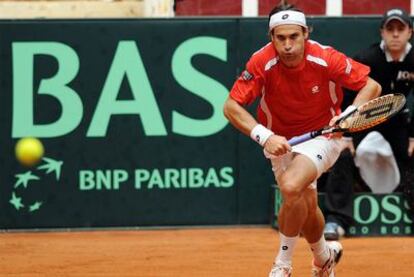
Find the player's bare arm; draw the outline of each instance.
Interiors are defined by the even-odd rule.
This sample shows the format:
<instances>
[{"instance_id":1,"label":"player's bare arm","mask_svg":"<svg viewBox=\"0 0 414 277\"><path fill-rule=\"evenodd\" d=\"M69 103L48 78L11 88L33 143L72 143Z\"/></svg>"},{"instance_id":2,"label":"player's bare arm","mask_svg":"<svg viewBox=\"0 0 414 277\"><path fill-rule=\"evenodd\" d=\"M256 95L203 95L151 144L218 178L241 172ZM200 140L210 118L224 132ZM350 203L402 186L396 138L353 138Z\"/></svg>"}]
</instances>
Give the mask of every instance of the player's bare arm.
<instances>
[{"instance_id":1,"label":"player's bare arm","mask_svg":"<svg viewBox=\"0 0 414 277\"><path fill-rule=\"evenodd\" d=\"M382 89L380 84L371 78L369 76L367 82L361 89L358 93L352 105L353 106L348 107L342 114L335 116L331 119L329 124L330 126L334 126L338 119L343 116L344 113L348 112L347 109L351 110L369 101L370 100L380 96L381 92Z\"/></svg>"},{"instance_id":2,"label":"player's bare arm","mask_svg":"<svg viewBox=\"0 0 414 277\"><path fill-rule=\"evenodd\" d=\"M414 138L409 138L408 156L411 157L413 157L414 155Z\"/></svg>"},{"instance_id":3,"label":"player's bare arm","mask_svg":"<svg viewBox=\"0 0 414 277\"><path fill-rule=\"evenodd\" d=\"M225 116L231 124L243 133L249 136L251 131L258 123L250 113L242 106L229 96L224 105L223 111Z\"/></svg>"},{"instance_id":4,"label":"player's bare arm","mask_svg":"<svg viewBox=\"0 0 414 277\"><path fill-rule=\"evenodd\" d=\"M353 103L354 106L359 106L368 101L375 98L380 96L381 92L382 89L380 84L371 78L369 77L366 84L358 93Z\"/></svg>"}]
</instances>

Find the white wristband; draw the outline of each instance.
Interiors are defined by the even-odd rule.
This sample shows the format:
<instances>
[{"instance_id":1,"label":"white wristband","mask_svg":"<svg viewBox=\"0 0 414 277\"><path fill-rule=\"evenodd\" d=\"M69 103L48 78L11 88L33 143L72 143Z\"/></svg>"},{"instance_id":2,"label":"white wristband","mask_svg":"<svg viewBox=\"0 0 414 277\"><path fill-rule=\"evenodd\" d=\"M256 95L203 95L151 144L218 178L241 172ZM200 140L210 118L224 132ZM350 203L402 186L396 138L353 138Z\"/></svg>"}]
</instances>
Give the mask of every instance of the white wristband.
<instances>
[{"instance_id":1,"label":"white wristband","mask_svg":"<svg viewBox=\"0 0 414 277\"><path fill-rule=\"evenodd\" d=\"M262 125L261 124L257 124L252 130L250 134L250 137L257 142L263 147L269 137L274 134L273 132Z\"/></svg>"},{"instance_id":2,"label":"white wristband","mask_svg":"<svg viewBox=\"0 0 414 277\"><path fill-rule=\"evenodd\" d=\"M351 105L347 107L339 116L340 120L341 119L345 117L354 112L357 108L356 106Z\"/></svg>"}]
</instances>

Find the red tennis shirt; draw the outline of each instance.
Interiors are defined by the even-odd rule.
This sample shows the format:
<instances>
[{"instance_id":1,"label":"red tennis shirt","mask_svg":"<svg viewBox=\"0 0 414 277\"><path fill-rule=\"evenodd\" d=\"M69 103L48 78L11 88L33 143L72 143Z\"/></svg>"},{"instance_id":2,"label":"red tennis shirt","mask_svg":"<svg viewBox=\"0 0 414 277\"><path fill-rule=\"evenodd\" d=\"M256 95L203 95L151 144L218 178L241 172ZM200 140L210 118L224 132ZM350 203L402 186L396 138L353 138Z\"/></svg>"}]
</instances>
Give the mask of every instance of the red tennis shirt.
<instances>
[{"instance_id":1,"label":"red tennis shirt","mask_svg":"<svg viewBox=\"0 0 414 277\"><path fill-rule=\"evenodd\" d=\"M294 68L288 68L279 60L279 56L273 44L269 43L252 55L240 77L236 81L230 93L231 98L243 106L252 103L257 97L261 97L257 112L257 118L259 122L277 134L289 138L314 130L319 129L327 125L332 117L340 112L340 107L343 97L342 87L357 91L361 89L366 84L370 70L368 66L359 63L330 47L321 45L315 41L306 40L304 59L301 64Z\"/></svg>"}]
</instances>

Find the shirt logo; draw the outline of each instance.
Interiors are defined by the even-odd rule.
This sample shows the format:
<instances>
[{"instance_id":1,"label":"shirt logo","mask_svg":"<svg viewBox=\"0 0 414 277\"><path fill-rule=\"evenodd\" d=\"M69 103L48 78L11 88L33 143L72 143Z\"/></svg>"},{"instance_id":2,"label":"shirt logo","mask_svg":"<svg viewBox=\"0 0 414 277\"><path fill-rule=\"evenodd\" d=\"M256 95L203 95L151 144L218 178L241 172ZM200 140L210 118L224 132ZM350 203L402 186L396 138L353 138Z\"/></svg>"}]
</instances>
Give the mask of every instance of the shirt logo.
<instances>
[{"instance_id":1,"label":"shirt logo","mask_svg":"<svg viewBox=\"0 0 414 277\"><path fill-rule=\"evenodd\" d=\"M251 80L253 77L253 75L246 70L244 71L243 71L242 75L242 79L246 81Z\"/></svg>"},{"instance_id":2,"label":"shirt logo","mask_svg":"<svg viewBox=\"0 0 414 277\"><path fill-rule=\"evenodd\" d=\"M396 15L402 15L402 11L398 9L393 9L389 11L388 10L387 16Z\"/></svg>"},{"instance_id":3,"label":"shirt logo","mask_svg":"<svg viewBox=\"0 0 414 277\"><path fill-rule=\"evenodd\" d=\"M319 86L316 86L312 87L312 93L314 94L319 92Z\"/></svg>"},{"instance_id":4,"label":"shirt logo","mask_svg":"<svg viewBox=\"0 0 414 277\"><path fill-rule=\"evenodd\" d=\"M396 80L399 81L414 81L414 72L404 71L400 71L402 70L398 71L398 74Z\"/></svg>"}]
</instances>

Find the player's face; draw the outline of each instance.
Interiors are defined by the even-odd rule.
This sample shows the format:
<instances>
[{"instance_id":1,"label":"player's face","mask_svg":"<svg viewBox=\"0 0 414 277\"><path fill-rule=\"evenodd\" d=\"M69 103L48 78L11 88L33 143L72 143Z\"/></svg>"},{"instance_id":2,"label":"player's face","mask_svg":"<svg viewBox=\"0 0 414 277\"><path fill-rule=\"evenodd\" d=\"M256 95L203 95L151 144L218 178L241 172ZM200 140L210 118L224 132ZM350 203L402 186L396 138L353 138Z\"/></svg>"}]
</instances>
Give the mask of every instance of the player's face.
<instances>
[{"instance_id":1,"label":"player's face","mask_svg":"<svg viewBox=\"0 0 414 277\"><path fill-rule=\"evenodd\" d=\"M403 24L400 20L391 20L388 24L381 29L381 35L383 39L388 50L391 52L399 53L404 51L407 43L411 37L412 31L407 24Z\"/></svg>"},{"instance_id":2,"label":"player's face","mask_svg":"<svg viewBox=\"0 0 414 277\"><path fill-rule=\"evenodd\" d=\"M301 26L291 24L293 25L282 25L274 28L271 37L272 37L272 41L276 49L279 54L281 62L283 62L286 66L290 67L294 67L300 64L303 59L304 55L305 42L308 36L308 31Z\"/></svg>"}]
</instances>

